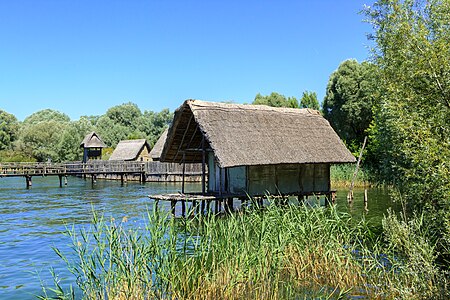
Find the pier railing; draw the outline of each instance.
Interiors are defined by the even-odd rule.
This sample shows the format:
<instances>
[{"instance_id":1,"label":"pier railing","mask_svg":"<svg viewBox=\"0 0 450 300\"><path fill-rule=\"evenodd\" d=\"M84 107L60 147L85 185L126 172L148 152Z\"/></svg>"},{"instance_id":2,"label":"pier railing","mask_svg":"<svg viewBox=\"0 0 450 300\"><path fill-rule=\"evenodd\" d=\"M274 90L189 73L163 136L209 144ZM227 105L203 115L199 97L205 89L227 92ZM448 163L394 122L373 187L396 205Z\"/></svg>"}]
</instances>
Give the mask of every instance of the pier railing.
<instances>
[{"instance_id":1,"label":"pier railing","mask_svg":"<svg viewBox=\"0 0 450 300\"><path fill-rule=\"evenodd\" d=\"M174 163L162 163L158 161L150 162L122 161L99 161L91 161L87 163L78 162L58 163L0 163L0 176L10 176L61 175L106 174L135 174L158 175L182 175L182 165ZM201 175L202 171L200 164L186 164L185 169L185 174L190 175Z\"/></svg>"}]
</instances>

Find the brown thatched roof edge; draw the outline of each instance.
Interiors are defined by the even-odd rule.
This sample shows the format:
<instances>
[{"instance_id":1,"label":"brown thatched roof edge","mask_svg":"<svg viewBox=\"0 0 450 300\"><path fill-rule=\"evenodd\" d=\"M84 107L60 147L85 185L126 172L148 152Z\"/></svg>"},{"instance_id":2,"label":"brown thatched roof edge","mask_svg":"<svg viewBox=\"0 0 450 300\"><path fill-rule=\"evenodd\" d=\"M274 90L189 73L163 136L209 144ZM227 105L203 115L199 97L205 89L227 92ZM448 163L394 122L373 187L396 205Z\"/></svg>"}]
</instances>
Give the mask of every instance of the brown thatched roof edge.
<instances>
[{"instance_id":1,"label":"brown thatched roof edge","mask_svg":"<svg viewBox=\"0 0 450 300\"><path fill-rule=\"evenodd\" d=\"M161 157L161 161L181 161L183 151L191 149L200 149L202 136L206 139L206 148L214 152L217 161L221 167L230 167L248 165L294 164L315 163L347 163L356 161L354 156L350 153L328 122L318 111L307 109L278 108L261 105L250 105L215 103L196 100L187 100L176 110L172 125L169 129L165 145ZM186 162L201 162L201 153L186 151Z\"/></svg>"},{"instance_id":2,"label":"brown thatched roof edge","mask_svg":"<svg viewBox=\"0 0 450 300\"><path fill-rule=\"evenodd\" d=\"M85 148L103 148L107 147L105 143L103 142L99 136L99 135L94 132L90 132L92 133L87 134L80 145L80 147Z\"/></svg>"},{"instance_id":3,"label":"brown thatched roof edge","mask_svg":"<svg viewBox=\"0 0 450 300\"><path fill-rule=\"evenodd\" d=\"M143 147L147 147L148 152L150 152L150 147L146 139L137 139L135 140L123 140L118 143L111 156L108 160L122 160L127 161L136 159L143 149Z\"/></svg>"}]
</instances>

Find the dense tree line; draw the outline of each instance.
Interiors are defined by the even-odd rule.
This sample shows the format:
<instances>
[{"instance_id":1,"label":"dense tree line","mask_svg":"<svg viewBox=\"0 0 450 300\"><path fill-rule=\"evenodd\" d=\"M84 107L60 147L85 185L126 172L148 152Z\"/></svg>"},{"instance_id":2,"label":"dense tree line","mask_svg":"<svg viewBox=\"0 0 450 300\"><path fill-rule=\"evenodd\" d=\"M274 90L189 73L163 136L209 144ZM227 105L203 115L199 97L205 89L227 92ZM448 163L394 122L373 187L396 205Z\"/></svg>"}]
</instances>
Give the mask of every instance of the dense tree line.
<instances>
[{"instance_id":1,"label":"dense tree line","mask_svg":"<svg viewBox=\"0 0 450 300\"><path fill-rule=\"evenodd\" d=\"M309 108L317 110L320 110L320 107L316 92L306 91L302 93L302 97L298 100L294 97L287 97L279 93L273 92L270 95L264 96L259 93L256 95L252 104L257 105L266 105L276 107L301 108Z\"/></svg>"},{"instance_id":2,"label":"dense tree line","mask_svg":"<svg viewBox=\"0 0 450 300\"><path fill-rule=\"evenodd\" d=\"M76 161L82 159L82 150L79 146L85 135L92 131L96 131L102 138L108 147L114 148L120 140L146 138L152 146L172 120L172 115L167 108L160 112L146 111L142 112L135 103L126 103L110 108L103 116L82 116L79 120L73 121L64 113L49 109L39 111L27 117L23 122L19 122L15 116L0 109L0 161L33 161L44 162L49 160L57 162L64 161Z\"/></svg>"}]
</instances>

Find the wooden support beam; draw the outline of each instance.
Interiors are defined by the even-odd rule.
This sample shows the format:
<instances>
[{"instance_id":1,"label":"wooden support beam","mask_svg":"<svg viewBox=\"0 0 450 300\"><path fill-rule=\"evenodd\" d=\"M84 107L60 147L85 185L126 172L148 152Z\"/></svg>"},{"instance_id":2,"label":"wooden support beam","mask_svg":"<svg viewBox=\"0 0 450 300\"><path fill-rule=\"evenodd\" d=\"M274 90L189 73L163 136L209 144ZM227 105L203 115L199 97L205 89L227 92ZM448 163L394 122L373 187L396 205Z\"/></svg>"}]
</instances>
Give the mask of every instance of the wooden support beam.
<instances>
[{"instance_id":1,"label":"wooden support beam","mask_svg":"<svg viewBox=\"0 0 450 300\"><path fill-rule=\"evenodd\" d=\"M186 202L187 201L183 200L181 202L182 208L181 206L182 210L182 216L183 218L186 217Z\"/></svg>"},{"instance_id":2,"label":"wooden support beam","mask_svg":"<svg viewBox=\"0 0 450 300\"><path fill-rule=\"evenodd\" d=\"M171 200L171 210L172 216L176 217L175 216L175 212L176 206L177 201L175 200Z\"/></svg>"},{"instance_id":3,"label":"wooden support beam","mask_svg":"<svg viewBox=\"0 0 450 300\"><path fill-rule=\"evenodd\" d=\"M206 157L205 142L205 138L203 134L202 139L202 194L205 195L206 191Z\"/></svg>"}]
</instances>

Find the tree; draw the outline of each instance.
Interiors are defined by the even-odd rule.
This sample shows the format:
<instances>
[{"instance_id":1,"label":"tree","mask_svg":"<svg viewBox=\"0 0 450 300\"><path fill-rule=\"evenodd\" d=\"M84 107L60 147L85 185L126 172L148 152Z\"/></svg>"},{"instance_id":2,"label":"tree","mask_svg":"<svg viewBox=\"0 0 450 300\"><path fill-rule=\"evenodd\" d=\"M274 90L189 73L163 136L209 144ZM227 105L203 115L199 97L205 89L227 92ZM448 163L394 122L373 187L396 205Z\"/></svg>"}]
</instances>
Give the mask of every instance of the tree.
<instances>
[{"instance_id":1,"label":"tree","mask_svg":"<svg viewBox=\"0 0 450 300\"><path fill-rule=\"evenodd\" d=\"M25 119L23 123L26 125L36 124L40 122L47 121L52 121L64 123L70 122L70 117L65 114L55 110L49 109L45 109L34 113L26 118Z\"/></svg>"},{"instance_id":2,"label":"tree","mask_svg":"<svg viewBox=\"0 0 450 300\"><path fill-rule=\"evenodd\" d=\"M433 213L426 221L433 222L432 226L443 240L450 241L450 228L446 225L450 219L450 65L450 0L409 1L391 0L379 0L371 7L366 8L365 13L374 30L372 37L376 43L373 53L375 62L381 71L380 81L383 91L380 103L375 106L375 120L372 131L379 144L378 151L383 176L386 180L396 183L403 200L413 209Z\"/></svg>"},{"instance_id":3,"label":"tree","mask_svg":"<svg viewBox=\"0 0 450 300\"><path fill-rule=\"evenodd\" d=\"M283 95L279 94L275 92L273 92L268 96L263 96L259 93L256 95L254 100L252 104L257 105L266 105L274 107L280 107L299 108L298 100L294 97L289 97L287 98Z\"/></svg>"},{"instance_id":4,"label":"tree","mask_svg":"<svg viewBox=\"0 0 450 300\"><path fill-rule=\"evenodd\" d=\"M300 108L309 108L317 110L320 110L320 106L317 98L317 94L315 92L305 91L305 93L304 91L300 100Z\"/></svg>"},{"instance_id":5,"label":"tree","mask_svg":"<svg viewBox=\"0 0 450 300\"><path fill-rule=\"evenodd\" d=\"M6 112L7 111L0 110L0 150L10 149L13 143L17 137L19 129L19 124L15 116Z\"/></svg>"},{"instance_id":6,"label":"tree","mask_svg":"<svg viewBox=\"0 0 450 300\"><path fill-rule=\"evenodd\" d=\"M363 141L369 127L373 119L372 110L376 98L379 93L377 85L377 68L373 63L364 62L360 64L355 60L346 60L340 64L339 68L334 72L330 76L323 104L323 116L328 119L331 125L350 148L354 152L358 150Z\"/></svg>"}]
</instances>

